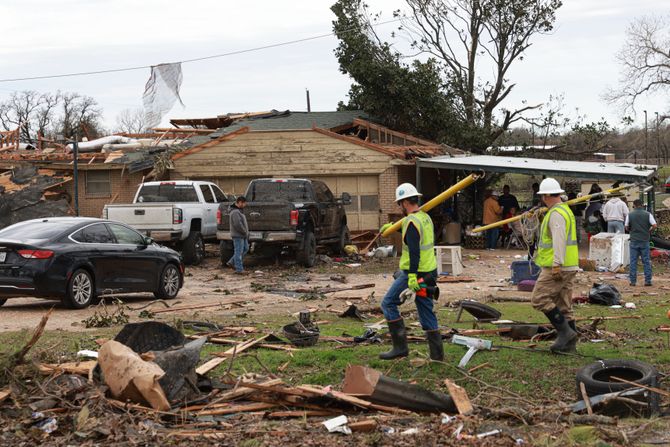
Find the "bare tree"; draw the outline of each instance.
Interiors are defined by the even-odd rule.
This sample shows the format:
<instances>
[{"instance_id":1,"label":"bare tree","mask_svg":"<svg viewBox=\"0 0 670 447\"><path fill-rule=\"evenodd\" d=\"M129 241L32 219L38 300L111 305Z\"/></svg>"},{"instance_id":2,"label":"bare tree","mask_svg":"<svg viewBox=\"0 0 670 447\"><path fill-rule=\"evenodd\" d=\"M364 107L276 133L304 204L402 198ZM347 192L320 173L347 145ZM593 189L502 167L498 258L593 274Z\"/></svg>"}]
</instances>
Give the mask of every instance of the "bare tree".
<instances>
[{"instance_id":1,"label":"bare tree","mask_svg":"<svg viewBox=\"0 0 670 447\"><path fill-rule=\"evenodd\" d=\"M60 94L41 93L30 90L29 91L13 92L8 99L0 103L0 123L5 130L12 130L20 127L19 136L21 141L31 143L35 141L38 133L44 135L54 118L55 108L59 102Z\"/></svg>"},{"instance_id":2,"label":"bare tree","mask_svg":"<svg viewBox=\"0 0 670 447\"><path fill-rule=\"evenodd\" d=\"M147 132L148 130L146 123L144 110L140 107L135 109L124 109L116 116L116 127L115 132L123 133L138 134Z\"/></svg>"},{"instance_id":3,"label":"bare tree","mask_svg":"<svg viewBox=\"0 0 670 447\"><path fill-rule=\"evenodd\" d=\"M503 110L502 121L496 120L495 113L514 88L508 77L508 71L516 60L521 60L525 51L531 46L531 38L538 34L548 33L552 30L556 11L562 4L561 0L406 0L411 10L410 16L403 19L403 27L408 33L414 48L435 58L443 65L446 80L451 83L461 103L463 119L472 129L481 129L484 133L483 140L493 141L513 123L521 119L523 112L536 107L527 105L515 110Z\"/></svg>"},{"instance_id":4,"label":"bare tree","mask_svg":"<svg viewBox=\"0 0 670 447\"><path fill-rule=\"evenodd\" d=\"M634 111L635 102L642 95L670 91L670 17L663 18L651 16L634 19L626 31L626 43L616 56L622 68L622 72L618 88L610 90L603 95L609 102L618 104L623 107L624 112Z\"/></svg>"},{"instance_id":5,"label":"bare tree","mask_svg":"<svg viewBox=\"0 0 670 447\"><path fill-rule=\"evenodd\" d=\"M61 135L67 139L73 139L78 133L80 137L85 136L90 139L97 138L101 132L102 128L100 121L102 111L94 98L76 93L64 93L61 95L60 112L59 118L54 129L54 133Z\"/></svg>"}]
</instances>

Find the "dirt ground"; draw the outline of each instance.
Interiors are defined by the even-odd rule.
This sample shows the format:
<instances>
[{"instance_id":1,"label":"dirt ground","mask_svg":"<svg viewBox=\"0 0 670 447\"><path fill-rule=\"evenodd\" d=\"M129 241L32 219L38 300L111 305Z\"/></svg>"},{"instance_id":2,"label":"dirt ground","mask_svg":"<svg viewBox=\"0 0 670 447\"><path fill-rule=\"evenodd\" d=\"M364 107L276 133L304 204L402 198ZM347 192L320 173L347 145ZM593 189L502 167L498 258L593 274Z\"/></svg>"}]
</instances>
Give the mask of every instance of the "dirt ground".
<instances>
[{"instance_id":1,"label":"dirt ground","mask_svg":"<svg viewBox=\"0 0 670 447\"><path fill-rule=\"evenodd\" d=\"M342 263L321 263L310 270L293 265L277 265L266 259L250 259L249 275L241 276L221 267L215 252L211 252L202 265L187 268L184 287L177 298L165 303L170 306L195 308L157 314L154 319L167 321L197 317L201 320L243 314L250 318L271 315L289 315L304 309L338 312L345 309L348 301L366 309L377 306L393 279L392 275L397 266L397 259L369 260L359 267L349 267ZM508 281L511 277L510 263L519 260L526 253L516 250L463 250L462 256L464 268L462 276L471 277L475 281L441 284L441 305L464 299L488 301L498 298L530 298L530 293L520 292ZM0 331L16 331L34 328L46 310L56 307L48 325L48 330L86 331L82 321L100 310L96 305L80 310L67 309L61 302L29 298L10 299L0 310ZM641 295L664 295L670 291L670 277L656 274L653 287L629 287L627 275L605 272L581 272L573 295L586 295L594 282L605 281L616 286L625 299ZM154 311L167 308L165 304L155 301L152 294L133 294L115 296L128 306L130 321L137 321L142 310ZM328 293L313 300L305 300L307 294L287 292L295 289L343 288L362 284L374 284L374 288ZM330 280L333 275L345 275L346 284ZM201 305L224 303L221 307L197 308ZM247 299L245 303L224 304L243 298ZM112 302L109 296L105 302ZM411 308L411 302L404 305Z\"/></svg>"}]
</instances>

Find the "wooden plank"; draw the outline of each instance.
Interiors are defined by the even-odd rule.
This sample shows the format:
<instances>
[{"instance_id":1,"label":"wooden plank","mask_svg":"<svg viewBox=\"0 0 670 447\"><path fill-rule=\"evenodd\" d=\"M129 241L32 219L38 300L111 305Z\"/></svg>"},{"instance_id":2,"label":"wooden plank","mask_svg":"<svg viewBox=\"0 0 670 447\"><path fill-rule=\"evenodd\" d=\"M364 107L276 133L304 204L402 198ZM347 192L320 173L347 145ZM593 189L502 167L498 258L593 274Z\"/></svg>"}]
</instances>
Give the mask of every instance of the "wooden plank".
<instances>
[{"instance_id":1,"label":"wooden plank","mask_svg":"<svg viewBox=\"0 0 670 447\"><path fill-rule=\"evenodd\" d=\"M239 344L227 351L223 353L214 355L221 355L221 357L214 358L210 360L196 369L196 373L204 375L220 365L221 363L225 362L227 358L238 354L243 351L253 346L263 340L267 338L271 334L267 334L257 339L248 341Z\"/></svg>"},{"instance_id":2,"label":"wooden plank","mask_svg":"<svg viewBox=\"0 0 670 447\"><path fill-rule=\"evenodd\" d=\"M635 382L629 381L625 379L613 376L612 375L611 379L617 381L625 383L657 393L666 397L670 397L670 392L657 388L641 384Z\"/></svg>"},{"instance_id":3,"label":"wooden plank","mask_svg":"<svg viewBox=\"0 0 670 447\"><path fill-rule=\"evenodd\" d=\"M298 389L313 393L319 396L328 397L362 408L368 409L372 409L384 412L396 414L409 414L412 412L395 407L391 407L375 404L345 393L334 390L326 391L320 388L308 385L302 385L297 387Z\"/></svg>"},{"instance_id":4,"label":"wooden plank","mask_svg":"<svg viewBox=\"0 0 670 447\"><path fill-rule=\"evenodd\" d=\"M459 414L464 415L468 415L472 413L474 409L467 394L466 390L455 383L449 379L445 379L444 382L448 390L451 397L455 404Z\"/></svg>"},{"instance_id":5,"label":"wooden plank","mask_svg":"<svg viewBox=\"0 0 670 447\"><path fill-rule=\"evenodd\" d=\"M197 413L198 416L215 415L222 415L239 413L248 412L260 411L278 407L277 404L258 402L256 403L244 404L240 405L230 406L226 408L219 408L211 410L204 410Z\"/></svg>"},{"instance_id":6,"label":"wooden plank","mask_svg":"<svg viewBox=\"0 0 670 447\"><path fill-rule=\"evenodd\" d=\"M278 344L264 343L260 343L256 347L267 349L284 351L289 352L293 352L300 350L291 346ZM228 339L216 337L208 337L208 342L216 344L235 344L239 343L239 340ZM186 337L190 339L195 339L200 338L200 336L190 335Z\"/></svg>"},{"instance_id":7,"label":"wooden plank","mask_svg":"<svg viewBox=\"0 0 670 447\"><path fill-rule=\"evenodd\" d=\"M269 418L292 418L315 417L322 417L335 415L340 413L334 411L324 410L294 410L290 411L284 411L272 412L266 415Z\"/></svg>"},{"instance_id":8,"label":"wooden plank","mask_svg":"<svg viewBox=\"0 0 670 447\"><path fill-rule=\"evenodd\" d=\"M195 306L190 306L172 307L165 309L160 309L155 311L151 311L151 313L156 314L186 310L184 311L192 310L208 308L213 307L217 307L232 304L236 304L251 301L254 297L248 297L244 298L232 298L227 300L223 300L218 302L214 304L207 304Z\"/></svg>"},{"instance_id":9,"label":"wooden plank","mask_svg":"<svg viewBox=\"0 0 670 447\"><path fill-rule=\"evenodd\" d=\"M219 403L236 399L248 396L257 392L256 388L248 387L249 383L245 383L244 385L217 395L215 399L206 404L195 405L183 408L184 411L192 411L203 410L209 408L216 408ZM282 379L271 379L259 384L254 385L261 385L271 387L284 383Z\"/></svg>"},{"instance_id":10,"label":"wooden plank","mask_svg":"<svg viewBox=\"0 0 670 447\"><path fill-rule=\"evenodd\" d=\"M587 410L587 414L589 415L593 415L593 411L591 405L590 399L586 391L585 385L582 381L579 384L580 391Z\"/></svg>"},{"instance_id":11,"label":"wooden plank","mask_svg":"<svg viewBox=\"0 0 670 447\"><path fill-rule=\"evenodd\" d=\"M72 362L57 364L39 364L38 369L41 374L47 375L59 372L82 375L88 376L91 370L95 368L97 361L95 360L89 360L91 361Z\"/></svg>"}]
</instances>

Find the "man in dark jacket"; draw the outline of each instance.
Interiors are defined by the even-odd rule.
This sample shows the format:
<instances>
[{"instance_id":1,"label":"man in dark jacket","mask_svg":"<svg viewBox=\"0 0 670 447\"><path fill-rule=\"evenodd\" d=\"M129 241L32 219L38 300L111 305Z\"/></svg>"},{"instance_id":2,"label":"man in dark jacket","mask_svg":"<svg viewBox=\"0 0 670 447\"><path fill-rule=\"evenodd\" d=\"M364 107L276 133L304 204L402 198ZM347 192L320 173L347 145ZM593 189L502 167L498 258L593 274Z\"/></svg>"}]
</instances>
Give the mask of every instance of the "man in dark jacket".
<instances>
[{"instance_id":1,"label":"man in dark jacket","mask_svg":"<svg viewBox=\"0 0 670 447\"><path fill-rule=\"evenodd\" d=\"M244 273L243 264L243 258L249 250L249 231L246 217L242 211L246 205L247 201L244 196L240 196L230 208L229 219L230 225L230 231L233 243L234 251L233 257L227 263L227 265L234 268L236 273L240 274Z\"/></svg>"},{"instance_id":2,"label":"man in dark jacket","mask_svg":"<svg viewBox=\"0 0 670 447\"><path fill-rule=\"evenodd\" d=\"M630 257L629 274L630 286L636 286L638 257L641 257L644 270L645 286L652 286L652 270L650 256L650 234L657 226L656 222L652 214L645 210L642 201L638 199L634 201L634 210L626 216L625 227L630 233Z\"/></svg>"}]
</instances>

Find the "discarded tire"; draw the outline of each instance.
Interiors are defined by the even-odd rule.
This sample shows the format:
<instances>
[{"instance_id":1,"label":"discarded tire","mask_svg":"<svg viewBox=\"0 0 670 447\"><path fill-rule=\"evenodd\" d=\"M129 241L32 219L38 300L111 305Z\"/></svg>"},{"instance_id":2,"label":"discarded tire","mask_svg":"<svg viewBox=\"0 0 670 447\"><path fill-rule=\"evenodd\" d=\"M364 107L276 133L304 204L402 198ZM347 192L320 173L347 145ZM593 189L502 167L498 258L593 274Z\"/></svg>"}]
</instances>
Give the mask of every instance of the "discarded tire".
<instances>
[{"instance_id":1,"label":"discarded tire","mask_svg":"<svg viewBox=\"0 0 670 447\"><path fill-rule=\"evenodd\" d=\"M618 377L633 382L645 385L654 386L657 382L658 371L652 365L636 360L610 359L595 362L584 367L576 374L577 396L580 400L582 397L579 384L584 383L587 395L591 397L597 395L626 390L635 386L625 383L616 381L611 377Z\"/></svg>"}]
</instances>

